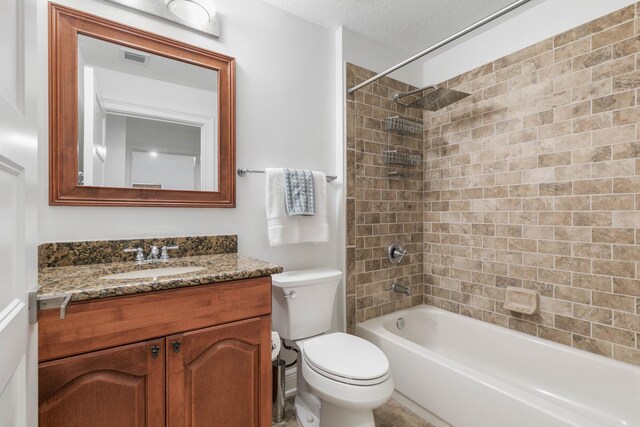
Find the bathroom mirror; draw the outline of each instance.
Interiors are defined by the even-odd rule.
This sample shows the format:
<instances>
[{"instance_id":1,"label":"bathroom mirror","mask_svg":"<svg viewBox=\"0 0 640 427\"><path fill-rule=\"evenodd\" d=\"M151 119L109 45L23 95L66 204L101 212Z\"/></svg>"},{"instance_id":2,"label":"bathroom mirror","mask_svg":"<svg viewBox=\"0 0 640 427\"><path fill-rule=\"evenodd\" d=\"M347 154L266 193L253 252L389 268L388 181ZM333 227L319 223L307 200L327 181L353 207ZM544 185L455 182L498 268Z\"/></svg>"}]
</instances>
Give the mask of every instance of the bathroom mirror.
<instances>
[{"instance_id":1,"label":"bathroom mirror","mask_svg":"<svg viewBox=\"0 0 640 427\"><path fill-rule=\"evenodd\" d=\"M235 207L235 114L234 59L61 6L50 3L50 205L157 206Z\"/></svg>"}]
</instances>

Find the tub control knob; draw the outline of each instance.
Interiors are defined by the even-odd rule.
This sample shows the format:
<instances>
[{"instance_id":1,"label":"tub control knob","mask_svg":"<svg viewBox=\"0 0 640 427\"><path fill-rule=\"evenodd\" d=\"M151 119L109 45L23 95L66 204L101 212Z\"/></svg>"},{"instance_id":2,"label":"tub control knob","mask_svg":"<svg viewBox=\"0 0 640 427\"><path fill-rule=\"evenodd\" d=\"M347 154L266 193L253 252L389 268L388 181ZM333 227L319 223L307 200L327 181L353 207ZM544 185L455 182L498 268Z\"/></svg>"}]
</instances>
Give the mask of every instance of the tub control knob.
<instances>
[{"instance_id":1,"label":"tub control knob","mask_svg":"<svg viewBox=\"0 0 640 427\"><path fill-rule=\"evenodd\" d=\"M395 242L389 246L387 252L388 258L391 263L396 264L400 263L406 253L406 251L401 243Z\"/></svg>"}]
</instances>

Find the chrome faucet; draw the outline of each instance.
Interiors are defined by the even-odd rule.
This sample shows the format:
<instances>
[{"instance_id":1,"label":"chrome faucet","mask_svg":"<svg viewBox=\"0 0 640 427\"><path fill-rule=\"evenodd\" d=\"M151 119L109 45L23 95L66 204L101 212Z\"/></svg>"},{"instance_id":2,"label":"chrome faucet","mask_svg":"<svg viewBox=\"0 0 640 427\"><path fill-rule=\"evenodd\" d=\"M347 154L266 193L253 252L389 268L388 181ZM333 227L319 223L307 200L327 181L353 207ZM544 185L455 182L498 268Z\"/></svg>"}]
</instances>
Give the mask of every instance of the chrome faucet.
<instances>
[{"instance_id":1,"label":"chrome faucet","mask_svg":"<svg viewBox=\"0 0 640 427\"><path fill-rule=\"evenodd\" d=\"M163 246L160 251L157 246L151 246L149 254L145 260L143 249L141 247L135 248L128 248L124 249L124 252L127 253L135 252L136 256L134 261L139 264L146 263L153 263L162 261L166 261L169 259L168 250L176 250L179 248L177 245L171 246Z\"/></svg>"},{"instance_id":2,"label":"chrome faucet","mask_svg":"<svg viewBox=\"0 0 640 427\"><path fill-rule=\"evenodd\" d=\"M160 253L157 247L157 246L154 245L150 247L150 252L147 258L147 262L148 261L154 262L159 260L158 259Z\"/></svg>"},{"instance_id":3,"label":"chrome faucet","mask_svg":"<svg viewBox=\"0 0 640 427\"><path fill-rule=\"evenodd\" d=\"M394 282L391 287L392 292L403 294L409 296L410 294L410 289L407 287L400 284L396 282Z\"/></svg>"}]
</instances>

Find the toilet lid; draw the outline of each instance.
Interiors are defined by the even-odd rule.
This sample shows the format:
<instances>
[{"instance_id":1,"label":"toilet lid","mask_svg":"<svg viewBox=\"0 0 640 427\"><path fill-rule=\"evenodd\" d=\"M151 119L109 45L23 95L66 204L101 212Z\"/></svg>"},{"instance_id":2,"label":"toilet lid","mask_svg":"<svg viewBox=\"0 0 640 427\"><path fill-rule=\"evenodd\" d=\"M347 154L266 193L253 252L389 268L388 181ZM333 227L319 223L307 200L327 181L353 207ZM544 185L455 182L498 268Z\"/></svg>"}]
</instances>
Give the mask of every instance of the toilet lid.
<instances>
[{"instance_id":1,"label":"toilet lid","mask_svg":"<svg viewBox=\"0 0 640 427\"><path fill-rule=\"evenodd\" d=\"M378 383L389 377L389 363L384 353L377 347L371 343L361 338L343 333L333 333L308 340L304 345L303 355L308 364L316 371L329 377L336 379L350 380L349 383L379 379Z\"/></svg>"}]
</instances>

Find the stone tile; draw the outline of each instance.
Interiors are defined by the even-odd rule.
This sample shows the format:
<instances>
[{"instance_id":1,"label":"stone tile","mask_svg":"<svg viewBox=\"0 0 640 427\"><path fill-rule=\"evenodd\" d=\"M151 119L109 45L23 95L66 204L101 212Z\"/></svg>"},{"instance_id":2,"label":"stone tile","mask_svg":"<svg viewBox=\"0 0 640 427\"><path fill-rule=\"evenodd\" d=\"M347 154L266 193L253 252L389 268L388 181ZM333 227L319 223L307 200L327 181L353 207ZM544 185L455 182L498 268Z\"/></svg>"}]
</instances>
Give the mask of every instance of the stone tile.
<instances>
[{"instance_id":1,"label":"stone tile","mask_svg":"<svg viewBox=\"0 0 640 427\"><path fill-rule=\"evenodd\" d=\"M556 342L562 344L571 346L571 334L568 332L540 325L538 327L538 336L541 338Z\"/></svg>"},{"instance_id":2,"label":"stone tile","mask_svg":"<svg viewBox=\"0 0 640 427\"><path fill-rule=\"evenodd\" d=\"M582 320L576 319L570 317L555 315L554 323L556 328L566 331L582 335L590 335L590 323Z\"/></svg>"},{"instance_id":3,"label":"stone tile","mask_svg":"<svg viewBox=\"0 0 640 427\"><path fill-rule=\"evenodd\" d=\"M606 111L612 111L634 106L636 103L635 91L631 90L630 91L617 93L610 95L598 98L592 100L592 113L600 113Z\"/></svg>"},{"instance_id":4,"label":"stone tile","mask_svg":"<svg viewBox=\"0 0 640 427\"><path fill-rule=\"evenodd\" d=\"M597 260L593 260L592 265L592 270L594 274L606 275L611 276L618 277L635 278L635 264L630 262L615 261Z\"/></svg>"},{"instance_id":5,"label":"stone tile","mask_svg":"<svg viewBox=\"0 0 640 427\"><path fill-rule=\"evenodd\" d=\"M579 150L572 151L572 164L586 163L590 163L604 161L611 159L611 154L612 150L611 146L600 146L596 147Z\"/></svg>"},{"instance_id":6,"label":"stone tile","mask_svg":"<svg viewBox=\"0 0 640 427\"><path fill-rule=\"evenodd\" d=\"M640 332L640 315L631 314L627 313L619 312L614 312L614 318L613 325L617 328L624 329L636 332Z\"/></svg>"},{"instance_id":7,"label":"stone tile","mask_svg":"<svg viewBox=\"0 0 640 427\"><path fill-rule=\"evenodd\" d=\"M628 125L626 126L620 126L594 131L592 134L592 144L595 146L605 146L625 142L630 142L635 140L635 125Z\"/></svg>"},{"instance_id":8,"label":"stone tile","mask_svg":"<svg viewBox=\"0 0 640 427\"><path fill-rule=\"evenodd\" d=\"M613 58L619 58L636 53L640 48L640 40L637 36L632 38L622 41L613 45L612 52Z\"/></svg>"},{"instance_id":9,"label":"stone tile","mask_svg":"<svg viewBox=\"0 0 640 427\"><path fill-rule=\"evenodd\" d=\"M613 91L617 92L631 87L625 87L625 84L616 83L616 77L633 72L635 69L635 60L632 55L615 60L606 62L592 68L592 80L597 81L609 78L614 78L613 87Z\"/></svg>"},{"instance_id":10,"label":"stone tile","mask_svg":"<svg viewBox=\"0 0 640 427\"><path fill-rule=\"evenodd\" d=\"M640 211L618 211L613 213L613 226L621 228L640 228Z\"/></svg>"},{"instance_id":11,"label":"stone tile","mask_svg":"<svg viewBox=\"0 0 640 427\"><path fill-rule=\"evenodd\" d=\"M640 366L640 350L637 350L622 346L614 345L613 348L613 357L618 360L628 363Z\"/></svg>"},{"instance_id":12,"label":"stone tile","mask_svg":"<svg viewBox=\"0 0 640 427\"><path fill-rule=\"evenodd\" d=\"M617 277L613 279L613 292L617 294L629 295L630 296L640 297L640 280L636 280L620 278Z\"/></svg>"},{"instance_id":13,"label":"stone tile","mask_svg":"<svg viewBox=\"0 0 640 427\"><path fill-rule=\"evenodd\" d=\"M617 144L613 146L613 159L621 159L636 158L640 157L640 142L630 142L628 143Z\"/></svg>"},{"instance_id":14,"label":"stone tile","mask_svg":"<svg viewBox=\"0 0 640 427\"><path fill-rule=\"evenodd\" d=\"M554 297L558 299L579 303L586 304L590 304L591 296L590 291L583 289L575 288L568 286L554 286Z\"/></svg>"},{"instance_id":15,"label":"stone tile","mask_svg":"<svg viewBox=\"0 0 640 427\"><path fill-rule=\"evenodd\" d=\"M629 21L613 27L593 35L591 39L591 48L596 49L634 36L634 21Z\"/></svg>"},{"instance_id":16,"label":"stone tile","mask_svg":"<svg viewBox=\"0 0 640 427\"><path fill-rule=\"evenodd\" d=\"M434 113L399 107L388 97L404 83L386 78L348 100L347 114L357 116L347 124L347 196L354 200L355 213L347 217L354 225L348 236L353 280L347 284L348 326L385 313L424 302L453 312L630 363L640 364L640 321L640 215L640 107L637 100L640 81L640 37L636 36L636 5L632 5L453 78L443 85L473 93L460 103ZM396 148L424 156L423 170L408 168L409 180L387 180L383 154L388 142ZM502 308L506 286L520 286L540 292L542 312L533 316L514 315ZM386 134L382 127L385 117L393 113L424 119L425 131L422 139ZM402 240L412 254L397 267L386 266L385 247L392 240ZM406 299L390 294L385 285L395 279L404 280L421 294ZM347 75L370 76L374 73L357 67Z\"/></svg>"},{"instance_id":17,"label":"stone tile","mask_svg":"<svg viewBox=\"0 0 640 427\"><path fill-rule=\"evenodd\" d=\"M593 242L606 243L633 244L635 241L635 233L633 229L615 228L593 228L591 231L591 237Z\"/></svg>"},{"instance_id":18,"label":"stone tile","mask_svg":"<svg viewBox=\"0 0 640 427\"><path fill-rule=\"evenodd\" d=\"M640 120L640 107L632 107L628 108L622 109L613 112L613 122L612 122L614 126L620 126L634 124Z\"/></svg>"},{"instance_id":19,"label":"stone tile","mask_svg":"<svg viewBox=\"0 0 640 427\"><path fill-rule=\"evenodd\" d=\"M592 180L587 180L575 181L573 184L573 194L576 195L599 194L610 194L612 191L612 187L613 181L610 179L596 179Z\"/></svg>"},{"instance_id":20,"label":"stone tile","mask_svg":"<svg viewBox=\"0 0 640 427\"><path fill-rule=\"evenodd\" d=\"M572 247L574 255L578 257L587 258L612 259L612 252L611 245L604 244L586 243L573 243Z\"/></svg>"},{"instance_id":21,"label":"stone tile","mask_svg":"<svg viewBox=\"0 0 640 427\"><path fill-rule=\"evenodd\" d=\"M627 177L623 178L615 178L613 181L613 193L637 193L640 186L640 177Z\"/></svg>"},{"instance_id":22,"label":"stone tile","mask_svg":"<svg viewBox=\"0 0 640 427\"><path fill-rule=\"evenodd\" d=\"M640 87L640 72L636 71L628 70L632 72L619 75L613 77L612 88L614 92L618 92L631 89L635 89ZM624 58L618 61L627 60Z\"/></svg>"},{"instance_id":23,"label":"stone tile","mask_svg":"<svg viewBox=\"0 0 640 427\"><path fill-rule=\"evenodd\" d=\"M598 323L603 324L610 325L612 324L613 312L612 310L595 307L589 305L577 304L573 304L573 317L590 322Z\"/></svg>"},{"instance_id":24,"label":"stone tile","mask_svg":"<svg viewBox=\"0 0 640 427\"><path fill-rule=\"evenodd\" d=\"M598 292L593 291L592 296L592 304L596 306L606 308L634 313L635 311L635 299L631 297L627 296Z\"/></svg>"},{"instance_id":25,"label":"stone tile","mask_svg":"<svg viewBox=\"0 0 640 427\"><path fill-rule=\"evenodd\" d=\"M592 329L592 336L597 339L629 347L635 347L636 343L636 337L634 332L619 329L603 325L593 324Z\"/></svg>"},{"instance_id":26,"label":"stone tile","mask_svg":"<svg viewBox=\"0 0 640 427\"><path fill-rule=\"evenodd\" d=\"M574 58L572 63L574 70L579 70L595 66L613 58L613 51L612 46L607 46ZM616 52L616 57L624 56L623 53L632 48L626 45L617 47Z\"/></svg>"},{"instance_id":27,"label":"stone tile","mask_svg":"<svg viewBox=\"0 0 640 427\"><path fill-rule=\"evenodd\" d=\"M607 211L622 210L633 210L635 204L634 199L636 198L632 195L603 195L601 196L593 196L591 200L591 209L598 211L603 210Z\"/></svg>"},{"instance_id":28,"label":"stone tile","mask_svg":"<svg viewBox=\"0 0 640 427\"><path fill-rule=\"evenodd\" d=\"M577 334L572 334L572 341L573 347L593 353L601 355L608 357L612 357L612 349L613 347L611 343L609 343Z\"/></svg>"},{"instance_id":29,"label":"stone tile","mask_svg":"<svg viewBox=\"0 0 640 427\"><path fill-rule=\"evenodd\" d=\"M572 286L582 288L606 292L612 292L612 277L608 276L601 276L586 274L573 273L571 281Z\"/></svg>"}]
</instances>

